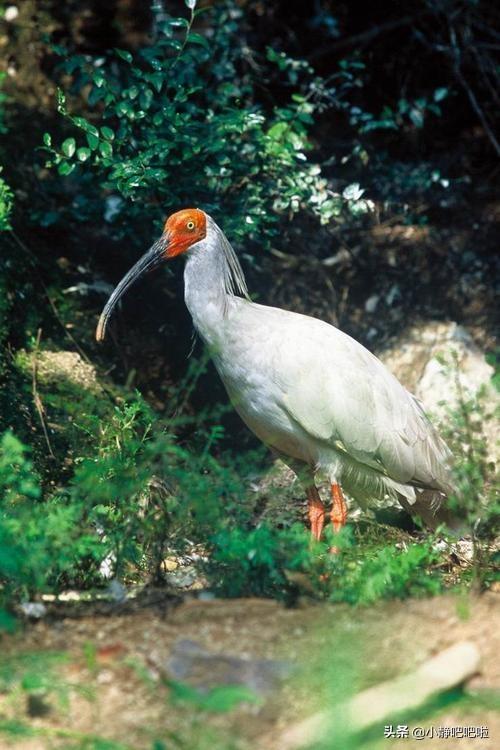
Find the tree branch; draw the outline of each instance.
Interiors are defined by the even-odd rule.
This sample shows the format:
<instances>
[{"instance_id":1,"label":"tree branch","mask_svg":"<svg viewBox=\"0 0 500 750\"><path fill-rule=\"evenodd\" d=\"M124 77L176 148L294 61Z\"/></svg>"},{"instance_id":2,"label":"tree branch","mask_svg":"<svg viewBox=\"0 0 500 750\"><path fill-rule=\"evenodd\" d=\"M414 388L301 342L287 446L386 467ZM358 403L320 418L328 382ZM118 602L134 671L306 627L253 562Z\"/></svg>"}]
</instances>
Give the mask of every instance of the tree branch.
<instances>
[{"instance_id":1,"label":"tree branch","mask_svg":"<svg viewBox=\"0 0 500 750\"><path fill-rule=\"evenodd\" d=\"M321 58L330 53L356 45L365 45L376 37L401 27L410 25L416 20L427 14L429 10L418 14L405 16L374 27L358 34L337 41L313 52L308 58L311 61Z\"/></svg>"}]
</instances>

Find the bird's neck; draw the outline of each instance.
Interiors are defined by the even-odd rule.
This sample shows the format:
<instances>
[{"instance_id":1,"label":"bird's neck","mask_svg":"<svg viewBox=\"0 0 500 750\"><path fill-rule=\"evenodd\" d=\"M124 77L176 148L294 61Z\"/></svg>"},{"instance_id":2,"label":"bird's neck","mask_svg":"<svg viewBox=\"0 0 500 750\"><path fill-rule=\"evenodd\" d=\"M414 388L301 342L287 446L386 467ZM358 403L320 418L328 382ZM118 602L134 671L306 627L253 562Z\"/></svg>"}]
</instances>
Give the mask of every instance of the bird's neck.
<instances>
[{"instance_id":1,"label":"bird's neck","mask_svg":"<svg viewBox=\"0 0 500 750\"><path fill-rule=\"evenodd\" d=\"M223 334L224 323L230 315L234 300L233 289L246 295L246 287L241 269L234 253L223 233L212 220L210 220L205 239L195 245L188 254L184 274L184 293L186 305L192 317L195 328L207 344L212 347L217 347Z\"/></svg>"},{"instance_id":2,"label":"bird's neck","mask_svg":"<svg viewBox=\"0 0 500 750\"><path fill-rule=\"evenodd\" d=\"M187 258L184 274L184 296L186 305L192 317L195 328L206 342L211 344L224 318L228 302L224 284L223 265L223 259L213 248L207 248L207 252L194 252Z\"/></svg>"}]
</instances>

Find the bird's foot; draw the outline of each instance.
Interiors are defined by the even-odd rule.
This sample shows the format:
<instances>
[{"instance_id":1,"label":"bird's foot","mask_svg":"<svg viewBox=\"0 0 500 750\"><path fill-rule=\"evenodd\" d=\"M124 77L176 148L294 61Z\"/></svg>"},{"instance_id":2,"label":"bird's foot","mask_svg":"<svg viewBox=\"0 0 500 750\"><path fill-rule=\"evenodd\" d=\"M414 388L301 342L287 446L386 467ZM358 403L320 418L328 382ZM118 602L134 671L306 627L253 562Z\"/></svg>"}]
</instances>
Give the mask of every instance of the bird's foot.
<instances>
[{"instance_id":1,"label":"bird's foot","mask_svg":"<svg viewBox=\"0 0 500 750\"><path fill-rule=\"evenodd\" d=\"M320 540L325 520L325 508L317 489L314 485L307 488L308 512L312 537L317 541Z\"/></svg>"},{"instance_id":2,"label":"bird's foot","mask_svg":"<svg viewBox=\"0 0 500 750\"><path fill-rule=\"evenodd\" d=\"M340 485L332 482L331 487L331 492L333 504L330 516L334 532L337 533L345 526L347 519L347 506Z\"/></svg>"}]
</instances>

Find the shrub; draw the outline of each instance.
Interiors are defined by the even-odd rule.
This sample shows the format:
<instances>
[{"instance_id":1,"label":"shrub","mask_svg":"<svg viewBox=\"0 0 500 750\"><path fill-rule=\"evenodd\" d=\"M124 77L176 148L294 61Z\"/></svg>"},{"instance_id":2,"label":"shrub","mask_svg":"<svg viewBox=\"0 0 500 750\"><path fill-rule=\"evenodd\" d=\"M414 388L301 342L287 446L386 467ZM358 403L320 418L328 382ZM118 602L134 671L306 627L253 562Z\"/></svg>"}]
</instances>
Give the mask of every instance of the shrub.
<instances>
[{"instance_id":1,"label":"shrub","mask_svg":"<svg viewBox=\"0 0 500 750\"><path fill-rule=\"evenodd\" d=\"M166 210L198 204L218 218L231 238L258 237L260 242L277 231L277 222L281 216L293 216L301 207L312 211L324 223L340 215L344 207L357 214L370 208L360 193L348 199L329 190L318 166L308 162L306 154L311 147L308 136L315 108L308 97L296 92L287 104L267 111L255 99L255 78L244 67L244 40L239 35L240 11L224 4L213 9L214 23L204 35L192 29L200 12L192 8L190 18L171 18L160 23L153 43L134 54L124 50L114 50L105 61L79 55L69 56L60 69L73 78L70 94L83 96L93 116L84 117L72 115L65 92L59 91L58 108L72 127L72 134L57 146L48 132L43 139L52 164L62 176L71 175L79 182L79 193L72 208L78 221L103 213L117 237L121 235L120 218L127 215L127 222L159 222ZM289 69L291 61L278 55L269 56L271 63Z\"/></svg>"},{"instance_id":2,"label":"shrub","mask_svg":"<svg viewBox=\"0 0 500 750\"><path fill-rule=\"evenodd\" d=\"M4 179L0 177L0 232L6 231L11 229L10 220L10 216L13 204L13 195L12 191ZM2 171L0 166L0 173Z\"/></svg>"}]
</instances>

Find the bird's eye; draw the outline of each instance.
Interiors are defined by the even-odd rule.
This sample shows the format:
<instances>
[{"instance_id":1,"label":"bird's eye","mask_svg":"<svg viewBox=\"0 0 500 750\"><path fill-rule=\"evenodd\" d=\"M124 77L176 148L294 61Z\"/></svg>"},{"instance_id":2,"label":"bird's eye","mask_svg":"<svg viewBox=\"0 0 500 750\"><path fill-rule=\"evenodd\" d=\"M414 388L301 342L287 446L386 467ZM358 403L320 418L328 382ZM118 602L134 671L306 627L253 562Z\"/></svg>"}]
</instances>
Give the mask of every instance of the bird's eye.
<instances>
[{"instance_id":1,"label":"bird's eye","mask_svg":"<svg viewBox=\"0 0 500 750\"><path fill-rule=\"evenodd\" d=\"M190 231L192 231L195 227L195 223L192 221L188 221L186 225L187 229Z\"/></svg>"}]
</instances>

